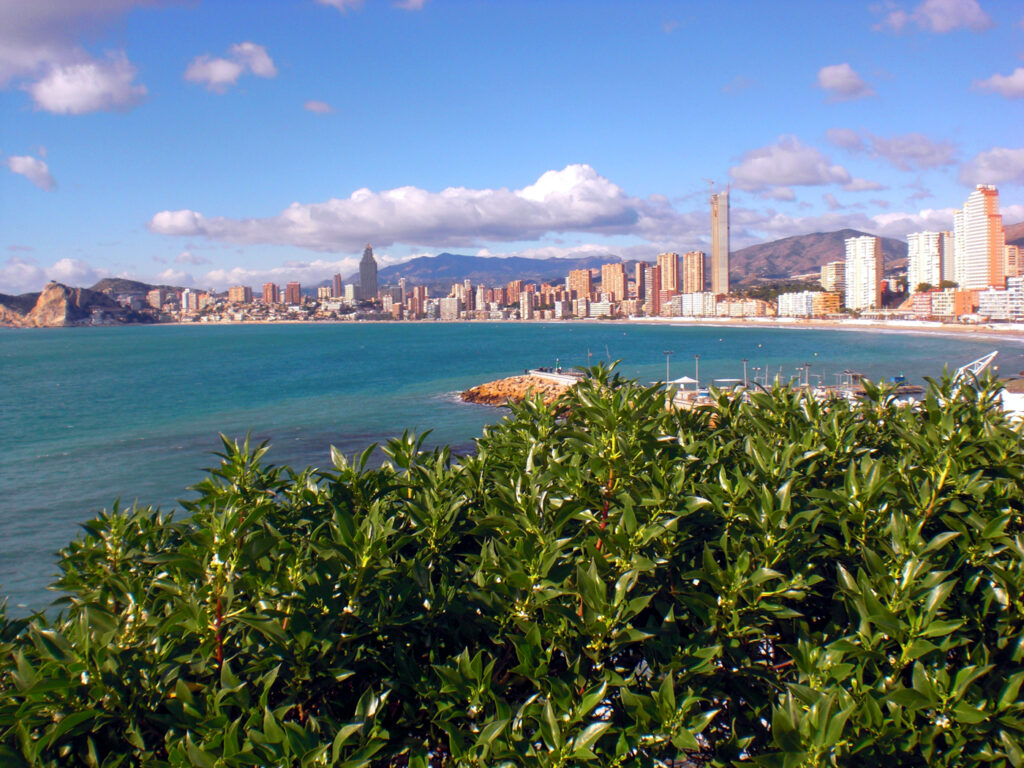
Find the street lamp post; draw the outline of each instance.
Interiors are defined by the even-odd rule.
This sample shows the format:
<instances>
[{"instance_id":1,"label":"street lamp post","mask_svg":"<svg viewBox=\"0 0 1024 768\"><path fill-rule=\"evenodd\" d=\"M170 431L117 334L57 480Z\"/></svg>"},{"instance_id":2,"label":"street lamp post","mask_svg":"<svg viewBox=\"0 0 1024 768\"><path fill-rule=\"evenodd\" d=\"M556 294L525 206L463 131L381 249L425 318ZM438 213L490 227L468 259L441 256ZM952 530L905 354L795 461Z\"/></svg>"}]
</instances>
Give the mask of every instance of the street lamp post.
<instances>
[{"instance_id":1,"label":"street lamp post","mask_svg":"<svg viewBox=\"0 0 1024 768\"><path fill-rule=\"evenodd\" d=\"M698 391L700 387L699 380L699 361L700 355L695 353L694 357L695 361L695 387Z\"/></svg>"},{"instance_id":2,"label":"street lamp post","mask_svg":"<svg viewBox=\"0 0 1024 768\"><path fill-rule=\"evenodd\" d=\"M668 350L663 350L666 357L666 378L665 380L666 384L671 381L670 372L670 358L674 351Z\"/></svg>"},{"instance_id":3,"label":"street lamp post","mask_svg":"<svg viewBox=\"0 0 1024 768\"><path fill-rule=\"evenodd\" d=\"M744 372L743 377L744 388L747 388L748 384L747 373L747 364L748 360L745 358L742 359L743 367Z\"/></svg>"}]
</instances>

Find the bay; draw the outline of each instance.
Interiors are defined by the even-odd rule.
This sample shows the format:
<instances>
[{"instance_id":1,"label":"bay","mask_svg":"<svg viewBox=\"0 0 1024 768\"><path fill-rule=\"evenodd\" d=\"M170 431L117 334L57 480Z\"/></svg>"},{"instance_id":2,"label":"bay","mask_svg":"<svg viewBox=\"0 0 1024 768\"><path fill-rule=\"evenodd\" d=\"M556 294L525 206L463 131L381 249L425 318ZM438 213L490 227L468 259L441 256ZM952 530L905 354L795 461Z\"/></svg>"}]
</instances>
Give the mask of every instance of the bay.
<instances>
[{"instance_id":1,"label":"bay","mask_svg":"<svg viewBox=\"0 0 1024 768\"><path fill-rule=\"evenodd\" d=\"M0 595L7 595L12 614L47 607L54 595L45 589L55 576L56 551L78 535L79 525L115 501L173 508L217 461L221 432L231 438L271 442L269 462L328 467L331 444L350 455L409 430L431 433L427 445L450 444L458 451L468 451L484 426L502 419L503 410L464 404L456 396L461 389L537 366L566 367L619 359L622 374L646 381L665 378L667 352L672 377L699 372L701 381L743 375L743 357L751 379L757 367L787 380L809 363L812 379L834 384L834 373L850 366L877 379L903 373L913 381L940 374L945 363L954 368L998 348L1003 371L1014 374L1024 366L1021 341L888 332L766 328L754 324L738 326L656 325L587 321L583 323L365 323L210 326L150 326L0 331Z\"/></svg>"}]
</instances>

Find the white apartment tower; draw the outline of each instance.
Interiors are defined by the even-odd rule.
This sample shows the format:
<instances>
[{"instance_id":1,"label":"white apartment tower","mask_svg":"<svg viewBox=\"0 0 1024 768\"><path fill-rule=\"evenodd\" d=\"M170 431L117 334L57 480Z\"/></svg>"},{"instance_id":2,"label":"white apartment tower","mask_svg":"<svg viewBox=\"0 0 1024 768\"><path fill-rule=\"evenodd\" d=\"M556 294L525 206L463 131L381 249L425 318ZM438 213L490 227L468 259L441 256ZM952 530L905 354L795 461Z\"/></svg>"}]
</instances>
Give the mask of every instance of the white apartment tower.
<instances>
[{"instance_id":1,"label":"white apartment tower","mask_svg":"<svg viewBox=\"0 0 1024 768\"><path fill-rule=\"evenodd\" d=\"M1005 236L998 204L998 191L994 185L978 185L968 198L963 208L954 213L954 260L955 280L961 289L983 289L990 286L1005 288L1004 255Z\"/></svg>"},{"instance_id":2,"label":"white apartment tower","mask_svg":"<svg viewBox=\"0 0 1024 768\"><path fill-rule=\"evenodd\" d=\"M872 235L845 239L846 254L845 261L845 307L856 310L878 308L881 303L882 251L880 239Z\"/></svg>"},{"instance_id":3,"label":"white apartment tower","mask_svg":"<svg viewBox=\"0 0 1024 768\"><path fill-rule=\"evenodd\" d=\"M909 292L916 292L919 285L927 284L937 289L944 278L944 263L946 256L944 249L946 242L945 232L919 232L908 234L908 277L907 284Z\"/></svg>"}]
</instances>

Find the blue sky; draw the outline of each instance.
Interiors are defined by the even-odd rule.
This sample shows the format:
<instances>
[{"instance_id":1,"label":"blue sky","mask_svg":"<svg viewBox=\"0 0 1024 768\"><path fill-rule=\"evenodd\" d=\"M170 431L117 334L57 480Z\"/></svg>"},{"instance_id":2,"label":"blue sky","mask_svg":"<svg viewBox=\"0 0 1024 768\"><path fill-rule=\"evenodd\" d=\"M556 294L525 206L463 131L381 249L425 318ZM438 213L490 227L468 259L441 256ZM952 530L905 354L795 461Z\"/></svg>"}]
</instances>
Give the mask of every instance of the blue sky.
<instances>
[{"instance_id":1,"label":"blue sky","mask_svg":"<svg viewBox=\"0 0 1024 768\"><path fill-rule=\"evenodd\" d=\"M1007 224L1024 220L1024 4L1004 0L908 0L888 2L622 2L535 0L190 0L8 0L0 5L0 294L37 290L50 278L84 286L107 274L213 288L297 279L307 283L354 270L366 241L385 264L443 251L548 257L593 253L647 259L664 250L709 249L708 179L732 186L732 247L847 226L895 237L924 229L952 228L952 213L975 183L997 183Z\"/></svg>"}]
</instances>

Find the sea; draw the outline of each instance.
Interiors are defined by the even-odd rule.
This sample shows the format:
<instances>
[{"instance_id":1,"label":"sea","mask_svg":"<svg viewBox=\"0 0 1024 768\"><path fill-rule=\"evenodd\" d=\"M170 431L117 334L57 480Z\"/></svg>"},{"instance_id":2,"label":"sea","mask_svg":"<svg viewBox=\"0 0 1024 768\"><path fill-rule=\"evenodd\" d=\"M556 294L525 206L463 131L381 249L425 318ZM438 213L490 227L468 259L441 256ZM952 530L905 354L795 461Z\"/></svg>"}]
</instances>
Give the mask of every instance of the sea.
<instances>
[{"instance_id":1,"label":"sea","mask_svg":"<svg viewBox=\"0 0 1024 768\"><path fill-rule=\"evenodd\" d=\"M537 366L569 368L617 360L620 373L645 382L687 375L708 384L717 379L809 377L812 383L835 383L837 372L851 368L878 380L903 374L914 383L997 350L1002 373L1024 370L1024 341L967 334L953 337L919 333L776 328L759 325L634 324L596 321L561 323L353 323L191 326L173 325L20 330L0 329L0 592L13 616L48 608L57 595L48 589L56 574L57 551L81 533L80 525L115 502L175 509L217 459L221 436L271 443L267 461L299 467L329 467L331 445L349 456L408 431L428 432L427 446L450 444L456 452L469 452L484 426L502 420L505 409L461 403L458 391Z\"/></svg>"}]
</instances>

